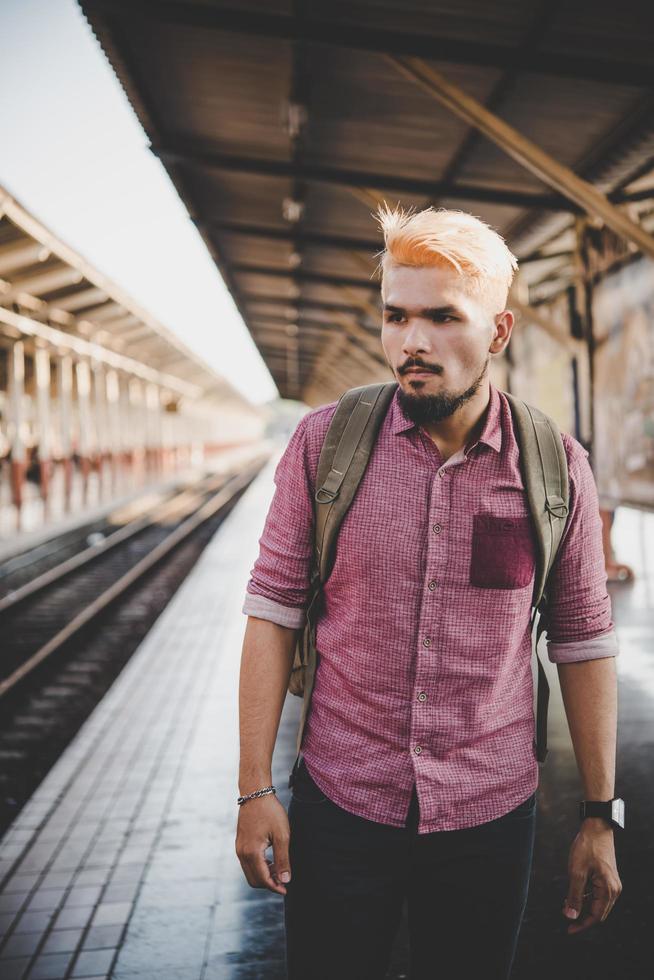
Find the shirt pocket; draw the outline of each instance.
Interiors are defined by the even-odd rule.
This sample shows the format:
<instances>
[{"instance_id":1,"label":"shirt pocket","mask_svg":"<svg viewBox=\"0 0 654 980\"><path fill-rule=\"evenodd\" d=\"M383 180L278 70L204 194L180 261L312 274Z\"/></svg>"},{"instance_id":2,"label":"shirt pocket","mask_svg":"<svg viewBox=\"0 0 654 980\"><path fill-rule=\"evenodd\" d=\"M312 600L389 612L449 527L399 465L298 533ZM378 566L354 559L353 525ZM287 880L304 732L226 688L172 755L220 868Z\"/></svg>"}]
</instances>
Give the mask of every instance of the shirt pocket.
<instances>
[{"instance_id":1,"label":"shirt pocket","mask_svg":"<svg viewBox=\"0 0 654 980\"><path fill-rule=\"evenodd\" d=\"M470 574L469 581L471 585L482 588L515 589L526 587L532 580L535 570L536 549L531 516L505 517L488 513L473 514L473 523Z\"/></svg>"}]
</instances>

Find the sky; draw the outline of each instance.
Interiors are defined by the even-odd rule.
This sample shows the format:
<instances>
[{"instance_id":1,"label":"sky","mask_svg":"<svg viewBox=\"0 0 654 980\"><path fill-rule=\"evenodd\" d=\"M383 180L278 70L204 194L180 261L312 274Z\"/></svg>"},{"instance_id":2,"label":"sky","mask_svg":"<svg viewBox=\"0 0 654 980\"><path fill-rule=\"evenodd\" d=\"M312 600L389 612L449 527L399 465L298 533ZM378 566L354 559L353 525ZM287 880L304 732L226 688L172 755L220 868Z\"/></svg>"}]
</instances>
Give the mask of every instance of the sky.
<instances>
[{"instance_id":1,"label":"sky","mask_svg":"<svg viewBox=\"0 0 654 980\"><path fill-rule=\"evenodd\" d=\"M277 398L279 393L241 318L220 275L163 166L148 149L148 140L75 0L0 0L0 37L3 43L0 64L0 182L31 214L115 282L170 329L255 405Z\"/></svg>"}]
</instances>

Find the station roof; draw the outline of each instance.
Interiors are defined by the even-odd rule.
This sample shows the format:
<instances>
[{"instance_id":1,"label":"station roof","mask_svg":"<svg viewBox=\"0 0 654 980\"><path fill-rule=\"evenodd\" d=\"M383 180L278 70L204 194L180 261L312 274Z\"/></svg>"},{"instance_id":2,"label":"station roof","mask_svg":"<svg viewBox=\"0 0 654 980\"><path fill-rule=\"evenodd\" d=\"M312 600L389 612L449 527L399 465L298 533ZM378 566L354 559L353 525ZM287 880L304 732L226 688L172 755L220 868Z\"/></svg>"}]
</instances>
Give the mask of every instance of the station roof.
<instances>
[{"instance_id":1,"label":"station roof","mask_svg":"<svg viewBox=\"0 0 654 980\"><path fill-rule=\"evenodd\" d=\"M147 381L153 381L170 393L172 400L182 397L234 403L247 412L256 410L240 393L182 342L175 334L160 323L122 290L46 228L0 185L0 337L16 338L23 335L36 337L51 348L89 357Z\"/></svg>"},{"instance_id":2,"label":"station roof","mask_svg":"<svg viewBox=\"0 0 654 980\"><path fill-rule=\"evenodd\" d=\"M203 236L283 396L302 398L318 380L324 390L391 377L379 344L375 254L383 244L371 214L380 199L420 207L431 204L468 210L496 227L519 257L532 305L546 300L573 280L574 217L584 209L505 153L497 144L438 101L400 69L402 60L421 59L560 163L607 194L631 219L649 229L654 215L654 96L652 64L654 21L648 4L541 0L415 0L405 2L306 0L80 0L83 10L117 74L145 130Z\"/></svg>"}]
</instances>

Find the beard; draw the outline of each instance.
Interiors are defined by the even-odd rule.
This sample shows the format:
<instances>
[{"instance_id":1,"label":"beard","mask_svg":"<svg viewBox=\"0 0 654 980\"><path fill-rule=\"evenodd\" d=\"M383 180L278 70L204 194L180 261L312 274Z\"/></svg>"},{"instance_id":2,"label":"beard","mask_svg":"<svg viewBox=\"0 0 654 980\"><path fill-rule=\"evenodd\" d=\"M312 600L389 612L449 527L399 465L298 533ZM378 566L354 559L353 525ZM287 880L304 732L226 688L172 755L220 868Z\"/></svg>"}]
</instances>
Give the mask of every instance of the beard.
<instances>
[{"instance_id":1,"label":"beard","mask_svg":"<svg viewBox=\"0 0 654 980\"><path fill-rule=\"evenodd\" d=\"M455 393L445 390L436 394L413 392L407 393L400 384L398 390L398 402L403 412L410 420L419 425L425 425L439 422L453 415L460 407L474 396L486 375L490 358L489 354L480 373L470 386L460 393Z\"/></svg>"}]
</instances>

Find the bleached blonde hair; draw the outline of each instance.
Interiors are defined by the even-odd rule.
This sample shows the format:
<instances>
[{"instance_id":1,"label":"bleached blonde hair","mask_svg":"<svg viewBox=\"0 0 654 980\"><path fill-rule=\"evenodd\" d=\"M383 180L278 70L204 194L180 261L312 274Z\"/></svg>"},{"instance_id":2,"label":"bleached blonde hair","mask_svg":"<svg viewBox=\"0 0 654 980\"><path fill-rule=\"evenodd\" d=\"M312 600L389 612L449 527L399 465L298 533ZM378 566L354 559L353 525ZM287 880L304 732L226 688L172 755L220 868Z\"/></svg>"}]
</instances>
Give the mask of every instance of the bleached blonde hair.
<instances>
[{"instance_id":1,"label":"bleached blonde hair","mask_svg":"<svg viewBox=\"0 0 654 980\"><path fill-rule=\"evenodd\" d=\"M450 266L463 278L463 288L498 313L505 309L508 294L518 263L502 237L481 219L463 211L429 208L419 211L398 206L391 208L384 201L374 215L383 230L385 247L381 254L378 268L382 277L390 264L417 267Z\"/></svg>"}]
</instances>

